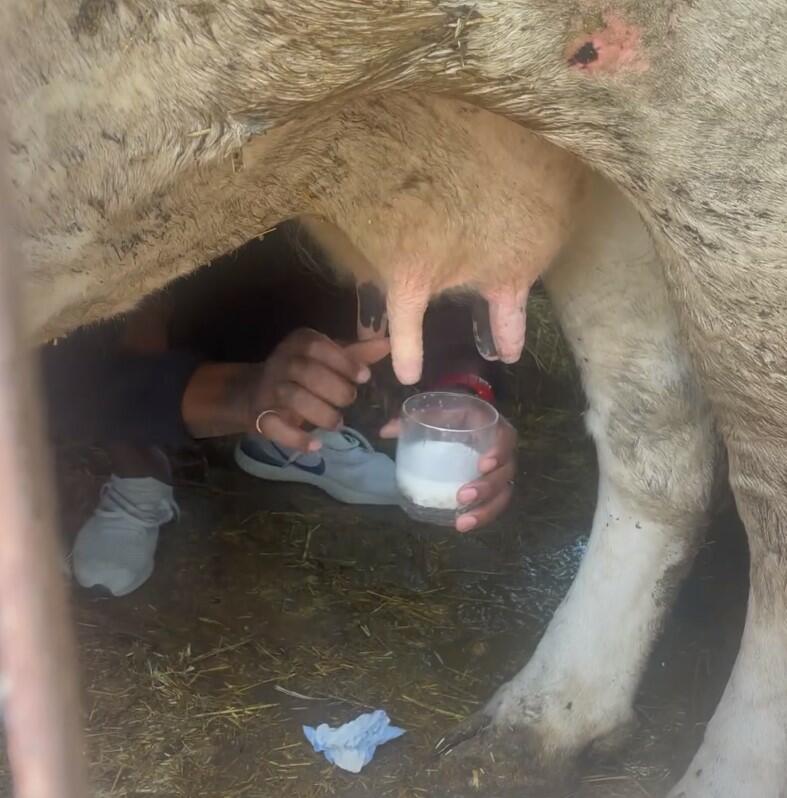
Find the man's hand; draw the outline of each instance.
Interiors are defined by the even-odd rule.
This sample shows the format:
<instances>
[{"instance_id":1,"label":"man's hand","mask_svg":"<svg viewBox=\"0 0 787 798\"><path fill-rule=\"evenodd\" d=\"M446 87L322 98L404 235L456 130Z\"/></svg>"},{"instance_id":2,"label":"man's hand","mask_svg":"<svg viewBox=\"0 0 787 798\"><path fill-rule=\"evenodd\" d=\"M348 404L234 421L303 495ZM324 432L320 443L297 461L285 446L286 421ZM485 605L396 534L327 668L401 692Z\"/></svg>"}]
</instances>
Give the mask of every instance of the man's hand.
<instances>
[{"instance_id":1,"label":"man's hand","mask_svg":"<svg viewBox=\"0 0 787 798\"><path fill-rule=\"evenodd\" d=\"M508 507L513 491L513 482L515 474L515 460L517 436L512 425L501 416L497 428L497 440L495 446L480 459L479 468L482 475L476 480L461 487L457 495L460 506L470 506L468 510L457 517L455 527L460 532L467 532L486 525L496 519ZM400 425L397 418L385 425L380 432L381 438L398 438Z\"/></svg>"},{"instance_id":2,"label":"man's hand","mask_svg":"<svg viewBox=\"0 0 787 798\"><path fill-rule=\"evenodd\" d=\"M368 381L371 375L368 366L382 359L391 351L387 339L378 339L342 346L314 330L298 329L283 339L266 361L260 364L205 364L196 371L184 394L182 409L184 421L196 438L242 433L259 433L281 445L304 451L315 451L322 445L301 427L306 424L325 429L335 429L343 423L341 410L354 402L358 385Z\"/></svg>"}]
</instances>

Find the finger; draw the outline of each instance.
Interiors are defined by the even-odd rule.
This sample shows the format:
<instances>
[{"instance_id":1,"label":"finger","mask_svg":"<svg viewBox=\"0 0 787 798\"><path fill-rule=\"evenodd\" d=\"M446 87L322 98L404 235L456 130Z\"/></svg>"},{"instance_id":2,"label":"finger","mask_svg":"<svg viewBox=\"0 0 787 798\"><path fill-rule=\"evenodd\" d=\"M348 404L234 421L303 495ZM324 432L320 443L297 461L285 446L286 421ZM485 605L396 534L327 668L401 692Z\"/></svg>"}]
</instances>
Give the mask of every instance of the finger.
<instances>
[{"instance_id":1,"label":"finger","mask_svg":"<svg viewBox=\"0 0 787 798\"><path fill-rule=\"evenodd\" d=\"M479 461L479 469L482 474L488 474L500 467L501 463L499 453L494 450Z\"/></svg>"},{"instance_id":2,"label":"finger","mask_svg":"<svg viewBox=\"0 0 787 798\"><path fill-rule=\"evenodd\" d=\"M264 437L282 446L305 452L319 450L322 446L321 442L315 439L302 429L290 423L283 414L275 413L267 413L260 423L259 430Z\"/></svg>"},{"instance_id":3,"label":"finger","mask_svg":"<svg viewBox=\"0 0 787 798\"><path fill-rule=\"evenodd\" d=\"M284 340L280 349L285 353L293 356L304 357L321 363L335 372L355 382L360 383L368 381L371 375L367 366L360 364L340 346L325 335L309 329L303 329L297 331Z\"/></svg>"},{"instance_id":4,"label":"finger","mask_svg":"<svg viewBox=\"0 0 787 798\"><path fill-rule=\"evenodd\" d=\"M497 430L497 435L498 441L505 446L507 446L513 449L515 447L517 439L517 433L515 428L504 416L500 415L498 419Z\"/></svg>"},{"instance_id":5,"label":"finger","mask_svg":"<svg viewBox=\"0 0 787 798\"><path fill-rule=\"evenodd\" d=\"M263 426L268 418L274 416L278 416L287 425L291 427L299 428L303 426L303 419L296 413L290 410L283 408L275 408L265 410L259 413L255 420L254 429L251 434L257 434L265 437L263 430Z\"/></svg>"},{"instance_id":6,"label":"finger","mask_svg":"<svg viewBox=\"0 0 787 798\"><path fill-rule=\"evenodd\" d=\"M490 500L495 496L509 488L514 474L513 463L508 467L500 468L485 476L461 487L457 495L460 505L468 505L478 502L482 503Z\"/></svg>"},{"instance_id":7,"label":"finger","mask_svg":"<svg viewBox=\"0 0 787 798\"><path fill-rule=\"evenodd\" d=\"M346 407L354 402L357 395L356 384L317 361L306 358L296 357L289 361L287 369L287 378L335 407Z\"/></svg>"},{"instance_id":8,"label":"finger","mask_svg":"<svg viewBox=\"0 0 787 798\"><path fill-rule=\"evenodd\" d=\"M390 340L386 337L356 342L344 347L344 352L358 364L367 365L374 364L390 354L391 349Z\"/></svg>"},{"instance_id":9,"label":"finger","mask_svg":"<svg viewBox=\"0 0 787 798\"><path fill-rule=\"evenodd\" d=\"M499 449L495 448L482 457L479 463L479 469L482 474L486 475L500 468L509 468L513 470L515 459L515 451L514 447L507 446L505 449Z\"/></svg>"},{"instance_id":10,"label":"finger","mask_svg":"<svg viewBox=\"0 0 787 798\"><path fill-rule=\"evenodd\" d=\"M305 422L313 425L318 428L331 430L339 428L343 422L340 412L333 406L296 383L287 382L280 385L277 394L277 405L301 415Z\"/></svg>"},{"instance_id":11,"label":"finger","mask_svg":"<svg viewBox=\"0 0 787 798\"><path fill-rule=\"evenodd\" d=\"M387 333L387 321L384 292L374 283L367 282L358 285L356 290L357 296L357 334L358 340L363 341L385 337Z\"/></svg>"},{"instance_id":12,"label":"finger","mask_svg":"<svg viewBox=\"0 0 787 798\"><path fill-rule=\"evenodd\" d=\"M492 499L488 502L475 508L467 513L459 516L456 521L455 528L460 532L467 532L485 526L497 518L505 509L510 501L512 493L511 487L507 485L507 489L499 493Z\"/></svg>"},{"instance_id":13,"label":"finger","mask_svg":"<svg viewBox=\"0 0 787 798\"><path fill-rule=\"evenodd\" d=\"M379 434L382 439L389 439L398 438L401 430L401 421L397 417L387 422L380 430Z\"/></svg>"},{"instance_id":14,"label":"finger","mask_svg":"<svg viewBox=\"0 0 787 798\"><path fill-rule=\"evenodd\" d=\"M408 286L399 287L394 283L389 292L387 302L393 367L396 375L400 382L406 385L415 384L420 379L422 371L423 351L422 331L423 319L428 303L428 291Z\"/></svg>"},{"instance_id":15,"label":"finger","mask_svg":"<svg viewBox=\"0 0 787 798\"><path fill-rule=\"evenodd\" d=\"M494 447L483 455L479 463L479 468L482 474L487 474L498 468L514 462L516 453L517 435L513 426L501 416L497 427L497 441Z\"/></svg>"}]
</instances>

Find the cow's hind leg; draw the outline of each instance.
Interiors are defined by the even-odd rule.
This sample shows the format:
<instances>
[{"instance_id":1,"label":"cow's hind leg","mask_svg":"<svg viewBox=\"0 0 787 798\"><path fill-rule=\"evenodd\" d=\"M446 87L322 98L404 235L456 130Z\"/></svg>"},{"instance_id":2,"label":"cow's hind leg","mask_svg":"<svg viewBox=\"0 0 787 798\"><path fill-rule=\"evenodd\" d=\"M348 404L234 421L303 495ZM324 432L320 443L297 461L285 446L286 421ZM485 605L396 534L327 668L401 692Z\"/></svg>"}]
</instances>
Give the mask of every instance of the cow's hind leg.
<instances>
[{"instance_id":1,"label":"cow's hind leg","mask_svg":"<svg viewBox=\"0 0 787 798\"><path fill-rule=\"evenodd\" d=\"M649 653L676 588L690 564L705 525L715 468L716 438L706 401L698 389L650 240L637 214L616 191L599 180L589 195L580 230L567 251L548 274L547 286L578 362L589 403L587 426L596 443L600 474L597 505L589 544L577 576L526 668L499 690L482 714L463 731L484 726L481 742L503 745L518 730L528 758L549 769L593 744L612 743L633 719L632 703Z\"/></svg>"},{"instance_id":2,"label":"cow's hind leg","mask_svg":"<svg viewBox=\"0 0 787 798\"><path fill-rule=\"evenodd\" d=\"M723 696L707 728L703 743L683 778L670 794L670 798L784 798L787 794L787 527L787 475L784 465L787 460L787 442L767 434L740 436L731 433L726 435L729 450L730 478L739 512L747 530L750 552L750 589L745 626L737 659ZM772 429L770 425L762 424L760 430Z\"/></svg>"}]
</instances>

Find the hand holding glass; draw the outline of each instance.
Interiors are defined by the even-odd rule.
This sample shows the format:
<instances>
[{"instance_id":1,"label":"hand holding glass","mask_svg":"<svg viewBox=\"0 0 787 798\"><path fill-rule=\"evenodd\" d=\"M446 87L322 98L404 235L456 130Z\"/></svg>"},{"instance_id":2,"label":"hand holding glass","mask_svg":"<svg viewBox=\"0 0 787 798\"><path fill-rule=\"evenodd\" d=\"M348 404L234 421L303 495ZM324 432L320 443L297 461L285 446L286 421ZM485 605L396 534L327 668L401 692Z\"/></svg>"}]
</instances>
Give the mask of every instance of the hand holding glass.
<instances>
[{"instance_id":1,"label":"hand holding glass","mask_svg":"<svg viewBox=\"0 0 787 798\"><path fill-rule=\"evenodd\" d=\"M413 395L402 404L401 426L396 455L396 476L404 511L414 519L445 526L453 526L458 512L462 511L457 495L462 486L480 477L479 461L494 445L499 414L490 404L474 396L459 393L430 392Z\"/></svg>"}]
</instances>

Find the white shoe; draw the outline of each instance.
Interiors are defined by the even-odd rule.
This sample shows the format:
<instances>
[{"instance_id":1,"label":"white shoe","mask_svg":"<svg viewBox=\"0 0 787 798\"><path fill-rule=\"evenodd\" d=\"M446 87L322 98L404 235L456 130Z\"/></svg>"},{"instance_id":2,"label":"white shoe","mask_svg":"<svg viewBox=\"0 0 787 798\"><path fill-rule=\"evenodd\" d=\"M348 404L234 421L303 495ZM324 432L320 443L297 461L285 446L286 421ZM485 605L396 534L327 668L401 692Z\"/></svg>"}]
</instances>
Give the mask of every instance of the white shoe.
<instances>
[{"instance_id":1,"label":"white shoe","mask_svg":"<svg viewBox=\"0 0 787 798\"><path fill-rule=\"evenodd\" d=\"M375 451L369 442L358 432L347 426L338 431L318 430L313 434L322 441L322 449L313 453L300 453L261 437L246 437L235 448L235 461L242 470L251 475L267 480L305 483L320 488L338 501L351 504L394 505L399 504L399 494L396 486L394 462L387 455Z\"/></svg>"},{"instance_id":2,"label":"white shoe","mask_svg":"<svg viewBox=\"0 0 787 798\"><path fill-rule=\"evenodd\" d=\"M72 554L72 571L78 583L84 587L103 587L115 596L127 595L143 584L152 574L160 527L174 518L179 510L174 500L172 487L153 478L120 478L113 475L102 488L99 503L91 518L84 524L77 535Z\"/></svg>"}]
</instances>

